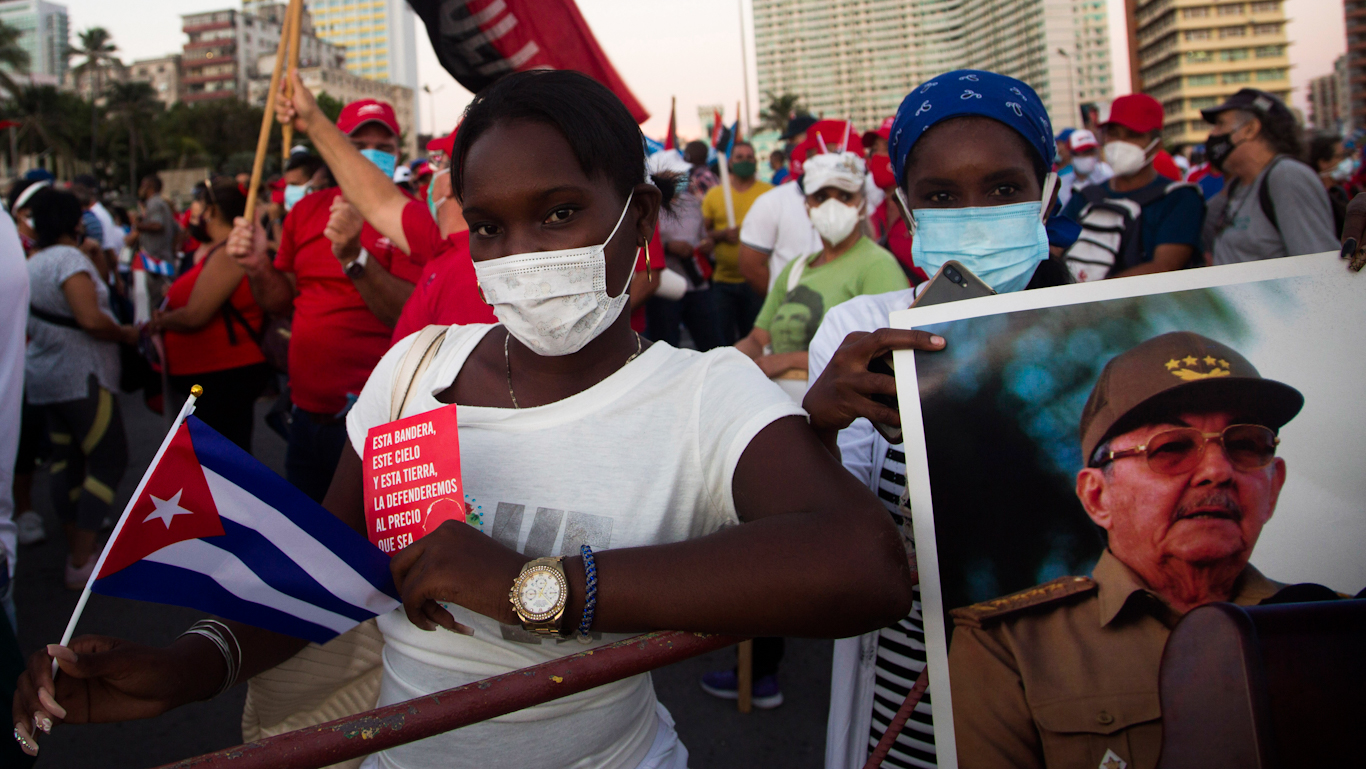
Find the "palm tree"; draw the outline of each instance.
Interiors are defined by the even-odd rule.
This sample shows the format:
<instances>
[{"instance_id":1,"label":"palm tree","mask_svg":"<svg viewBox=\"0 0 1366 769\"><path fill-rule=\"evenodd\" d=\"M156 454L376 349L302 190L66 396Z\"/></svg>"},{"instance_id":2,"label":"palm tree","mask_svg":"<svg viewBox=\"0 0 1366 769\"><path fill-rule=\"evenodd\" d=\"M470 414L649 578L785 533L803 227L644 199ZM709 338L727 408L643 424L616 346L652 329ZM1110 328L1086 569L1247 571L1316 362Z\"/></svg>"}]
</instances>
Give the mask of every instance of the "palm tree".
<instances>
[{"instance_id":1,"label":"palm tree","mask_svg":"<svg viewBox=\"0 0 1366 769\"><path fill-rule=\"evenodd\" d=\"M91 148L90 155L91 171L93 174L97 155L98 113L95 107L99 86L100 66L108 61L118 62L113 55L118 49L112 42L110 33L102 27L97 26L78 33L79 45L68 49L68 55L84 57L84 61L74 69L79 73L86 73L90 83L91 119Z\"/></svg>"},{"instance_id":2,"label":"palm tree","mask_svg":"<svg viewBox=\"0 0 1366 769\"><path fill-rule=\"evenodd\" d=\"M138 183L137 171L138 125L149 125L152 117L160 105L156 97L156 91L150 83L138 81L110 83L106 91L106 103L110 112L121 117L125 122L129 136L129 157L130 189L136 190Z\"/></svg>"},{"instance_id":3,"label":"palm tree","mask_svg":"<svg viewBox=\"0 0 1366 769\"><path fill-rule=\"evenodd\" d=\"M27 50L22 47L19 42L22 32L0 20L0 85L12 99L18 94L19 88L9 73L26 73L30 62L30 56ZM13 168L17 162L16 134L11 127L10 133L10 163Z\"/></svg>"},{"instance_id":4,"label":"palm tree","mask_svg":"<svg viewBox=\"0 0 1366 769\"><path fill-rule=\"evenodd\" d=\"M765 94L768 104L761 116L760 129L773 129L781 132L785 130L790 119L798 115L810 113L801 104L802 97L796 94L786 93L778 95L770 91Z\"/></svg>"},{"instance_id":5,"label":"palm tree","mask_svg":"<svg viewBox=\"0 0 1366 769\"><path fill-rule=\"evenodd\" d=\"M22 32L0 20L0 87L7 91L11 98L18 94L19 87L11 77L11 73L26 73L30 63L30 56L27 50L22 47L19 42Z\"/></svg>"}]
</instances>

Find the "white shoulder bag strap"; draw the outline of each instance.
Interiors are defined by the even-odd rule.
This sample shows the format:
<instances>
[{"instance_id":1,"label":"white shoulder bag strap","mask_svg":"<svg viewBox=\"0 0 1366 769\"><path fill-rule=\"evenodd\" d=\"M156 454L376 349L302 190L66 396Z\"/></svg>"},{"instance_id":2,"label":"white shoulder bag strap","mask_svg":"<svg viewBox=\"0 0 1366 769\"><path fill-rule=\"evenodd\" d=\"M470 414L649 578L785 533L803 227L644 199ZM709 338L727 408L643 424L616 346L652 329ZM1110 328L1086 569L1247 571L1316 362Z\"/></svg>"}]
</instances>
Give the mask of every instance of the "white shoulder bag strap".
<instances>
[{"instance_id":1,"label":"white shoulder bag strap","mask_svg":"<svg viewBox=\"0 0 1366 769\"><path fill-rule=\"evenodd\" d=\"M789 273L786 289L786 293L789 294L798 286L806 268L813 255L798 256Z\"/></svg>"},{"instance_id":2,"label":"white shoulder bag strap","mask_svg":"<svg viewBox=\"0 0 1366 769\"><path fill-rule=\"evenodd\" d=\"M439 350L449 326L429 325L419 332L411 347L404 356L394 379L389 422L400 418L411 396L413 387L430 365Z\"/></svg>"}]
</instances>

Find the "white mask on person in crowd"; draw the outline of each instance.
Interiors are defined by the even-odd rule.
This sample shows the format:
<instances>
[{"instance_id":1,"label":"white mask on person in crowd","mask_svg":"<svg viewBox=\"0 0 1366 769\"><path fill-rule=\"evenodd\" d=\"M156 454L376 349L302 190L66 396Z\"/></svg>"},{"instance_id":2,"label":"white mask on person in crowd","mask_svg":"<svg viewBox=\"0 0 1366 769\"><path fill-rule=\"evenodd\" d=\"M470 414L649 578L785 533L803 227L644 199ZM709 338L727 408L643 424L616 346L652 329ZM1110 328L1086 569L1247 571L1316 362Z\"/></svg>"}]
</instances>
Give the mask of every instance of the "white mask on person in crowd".
<instances>
[{"instance_id":1,"label":"white mask on person in crowd","mask_svg":"<svg viewBox=\"0 0 1366 769\"><path fill-rule=\"evenodd\" d=\"M1158 139L1155 139L1144 148L1124 141L1112 141L1106 144L1104 150L1106 158L1116 176L1124 177L1132 175L1142 170L1150 161L1148 154L1158 144Z\"/></svg>"},{"instance_id":2,"label":"white mask on person in crowd","mask_svg":"<svg viewBox=\"0 0 1366 769\"><path fill-rule=\"evenodd\" d=\"M1094 156L1074 156L1072 163L1074 169L1077 175L1083 177L1089 177L1094 171L1099 160Z\"/></svg>"},{"instance_id":3,"label":"white mask on person in crowd","mask_svg":"<svg viewBox=\"0 0 1366 769\"><path fill-rule=\"evenodd\" d=\"M1335 181L1342 182L1347 181L1356 172L1356 165L1352 157L1346 157L1335 166L1330 172L1330 178Z\"/></svg>"},{"instance_id":4,"label":"white mask on person in crowd","mask_svg":"<svg viewBox=\"0 0 1366 769\"><path fill-rule=\"evenodd\" d=\"M617 232L630 205L633 192L606 242L596 246L519 254L473 263L479 286L498 319L517 340L540 355L561 356L577 352L599 335L617 319L627 303L630 275L618 296L608 296L605 249Z\"/></svg>"},{"instance_id":5,"label":"white mask on person in crowd","mask_svg":"<svg viewBox=\"0 0 1366 769\"><path fill-rule=\"evenodd\" d=\"M853 231L860 219L860 207L845 204L835 198L829 198L818 206L809 208L809 216L818 233L827 243L834 245L843 242Z\"/></svg>"}]
</instances>

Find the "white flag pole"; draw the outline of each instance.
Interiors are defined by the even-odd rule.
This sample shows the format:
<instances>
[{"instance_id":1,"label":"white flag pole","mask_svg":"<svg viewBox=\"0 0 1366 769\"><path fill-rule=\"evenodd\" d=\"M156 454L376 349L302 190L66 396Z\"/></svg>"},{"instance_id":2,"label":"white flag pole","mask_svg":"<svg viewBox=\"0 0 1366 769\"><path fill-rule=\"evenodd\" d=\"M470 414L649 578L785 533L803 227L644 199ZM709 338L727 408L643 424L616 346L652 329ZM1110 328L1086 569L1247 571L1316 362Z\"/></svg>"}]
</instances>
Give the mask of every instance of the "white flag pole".
<instances>
[{"instance_id":1,"label":"white flag pole","mask_svg":"<svg viewBox=\"0 0 1366 769\"><path fill-rule=\"evenodd\" d=\"M157 467L180 425L194 410L194 404L203 391L199 385L193 385L189 396L176 418L126 506L99 556L76 605L60 641L61 646L67 646L71 640L80 617L92 592L92 586L104 563L107 556L125 524L132 508L140 498L151 476ZM55 677L57 670L57 660L52 661L52 672Z\"/></svg>"},{"instance_id":2,"label":"white flag pole","mask_svg":"<svg viewBox=\"0 0 1366 769\"><path fill-rule=\"evenodd\" d=\"M720 174L720 182L723 189L723 196L728 228L735 228L736 225L733 200L728 168L729 160L724 153L718 152L718 167Z\"/></svg>"}]
</instances>

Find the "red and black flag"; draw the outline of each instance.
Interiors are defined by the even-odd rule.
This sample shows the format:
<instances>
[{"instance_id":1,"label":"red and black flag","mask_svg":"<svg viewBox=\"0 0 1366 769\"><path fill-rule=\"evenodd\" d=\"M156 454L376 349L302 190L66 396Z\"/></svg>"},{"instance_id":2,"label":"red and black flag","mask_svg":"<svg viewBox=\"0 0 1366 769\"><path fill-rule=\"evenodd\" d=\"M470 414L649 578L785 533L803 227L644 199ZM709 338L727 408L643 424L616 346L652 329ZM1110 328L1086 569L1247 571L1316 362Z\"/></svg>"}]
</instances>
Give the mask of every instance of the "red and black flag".
<instances>
[{"instance_id":1,"label":"red and black flag","mask_svg":"<svg viewBox=\"0 0 1366 769\"><path fill-rule=\"evenodd\" d=\"M612 90L622 101L638 122L646 121L650 115L635 98L601 49L573 0L408 0L410 6L426 25L431 42L441 64L464 88L476 93L510 72L541 68L575 70L594 78Z\"/></svg>"}]
</instances>

